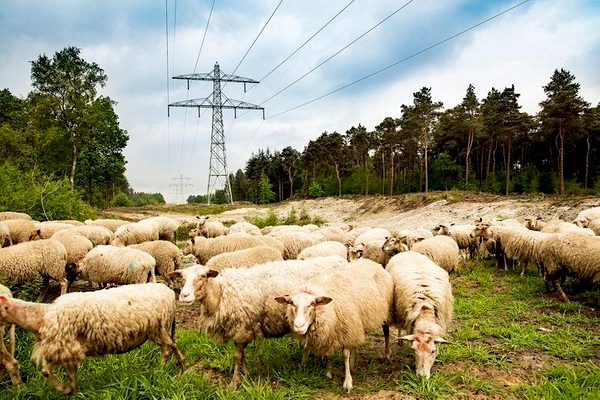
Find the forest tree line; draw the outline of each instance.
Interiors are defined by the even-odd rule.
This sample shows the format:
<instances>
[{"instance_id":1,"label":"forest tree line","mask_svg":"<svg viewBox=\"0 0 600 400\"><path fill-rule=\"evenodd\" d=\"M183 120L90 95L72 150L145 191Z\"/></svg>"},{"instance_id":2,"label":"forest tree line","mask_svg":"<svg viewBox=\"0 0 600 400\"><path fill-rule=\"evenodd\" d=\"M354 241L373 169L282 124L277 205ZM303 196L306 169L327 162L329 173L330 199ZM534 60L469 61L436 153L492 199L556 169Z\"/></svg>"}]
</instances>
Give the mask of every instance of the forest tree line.
<instances>
[{"instance_id":1,"label":"forest tree line","mask_svg":"<svg viewBox=\"0 0 600 400\"><path fill-rule=\"evenodd\" d=\"M546 97L540 104L540 111L534 116L520 110L519 95L514 85L500 90L493 87L484 99L478 99L473 86L469 84L461 104L443 110L443 103L433 98L431 88L425 87L413 94L413 104L401 106L399 118L387 117L371 131L360 125L350 127L345 133L323 132L318 138L309 141L301 153L290 146L280 150L260 149L247 160L244 171L239 170L229 176L234 200L266 203L285 200L295 196L336 196L352 194L380 194L389 195L436 190L474 190L499 194L521 193L576 194L600 194L600 103L593 106L581 97L579 84L569 71L557 68L544 88ZM224 202L225 198L223 191L216 191L214 202ZM189 196L188 202L204 201L206 196Z\"/></svg>"}]
</instances>

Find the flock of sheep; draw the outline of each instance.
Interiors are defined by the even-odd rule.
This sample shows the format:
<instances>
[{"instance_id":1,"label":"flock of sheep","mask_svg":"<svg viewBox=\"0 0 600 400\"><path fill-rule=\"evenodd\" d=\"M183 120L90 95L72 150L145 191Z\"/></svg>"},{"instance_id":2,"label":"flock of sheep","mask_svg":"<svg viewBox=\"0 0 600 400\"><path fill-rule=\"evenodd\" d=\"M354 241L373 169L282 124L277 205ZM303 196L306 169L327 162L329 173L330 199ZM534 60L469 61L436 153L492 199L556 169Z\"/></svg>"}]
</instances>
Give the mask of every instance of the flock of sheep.
<instances>
[{"instance_id":1,"label":"flock of sheep","mask_svg":"<svg viewBox=\"0 0 600 400\"><path fill-rule=\"evenodd\" d=\"M444 342L452 318L453 298L449 274L458 269L460 258L495 256L500 267L520 262L523 269L535 262L548 288L554 289L561 300L568 300L561 286L567 275L600 284L600 268L593 262L600 254L600 206L580 212L574 223L527 218L524 224L515 220L494 222L481 219L469 225L439 224L432 229L390 229L341 225L274 226L261 229L244 221L227 227L214 218L199 217L182 252L175 244L176 232L181 222L166 216L146 218L138 222L109 219L39 222L22 213L0 212L0 283L0 317L1 334L9 326L9 346L0 343L0 368L8 372L14 385L21 383L18 361L14 357L14 330L16 325L36 335L31 357L54 387L63 394L76 391L76 369L86 356L126 352L150 339L161 347L163 361L173 352L183 368L186 360L175 343L175 315L177 298L182 303L200 305L197 325L217 343L235 342L231 387L236 388L248 373L244 348L255 339L279 337L291 333L301 344L303 366L310 353L328 358L326 376L332 377L331 355L341 349L345 368L343 388L349 392L353 389L352 369L356 348L364 342L367 334L383 329L386 358L390 355L389 338L390 326L397 328L400 340L409 341L415 354L415 373L428 379L440 344ZM12 298L9 286L34 280L40 274L45 286L37 303ZM59 283L62 294L52 303L40 303L51 279ZM70 281L83 279L102 290L67 293ZM68 383L63 383L53 375L60 366L66 368ZM186 267L182 261L193 257L192 265ZM157 283L157 274L164 283Z\"/></svg>"}]
</instances>

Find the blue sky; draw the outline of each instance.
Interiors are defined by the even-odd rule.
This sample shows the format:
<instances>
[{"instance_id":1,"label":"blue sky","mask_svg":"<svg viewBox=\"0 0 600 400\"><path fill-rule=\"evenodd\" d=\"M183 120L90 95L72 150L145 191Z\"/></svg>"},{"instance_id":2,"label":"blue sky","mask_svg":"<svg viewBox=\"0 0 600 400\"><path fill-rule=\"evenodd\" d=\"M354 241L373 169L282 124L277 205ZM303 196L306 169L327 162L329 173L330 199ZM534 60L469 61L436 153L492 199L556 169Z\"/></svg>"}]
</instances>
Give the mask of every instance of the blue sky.
<instances>
[{"instance_id":1,"label":"blue sky","mask_svg":"<svg viewBox=\"0 0 600 400\"><path fill-rule=\"evenodd\" d=\"M600 99L600 0L531 0L506 14L437 47L337 93L290 112L277 114L352 82L426 48L519 3L502 0L377 0L356 0L292 58L244 95L240 84L227 84L223 91L227 97L259 104L303 75L405 4L403 9L309 75L265 104L267 119L263 121L261 112L252 112L234 119L232 111L223 111L229 172L244 168L246 160L259 149L279 150L289 145L299 150L326 130L343 132L360 123L370 130L387 117L399 117L401 104L412 104L412 94L424 86L432 88L432 98L450 109L461 101L469 84L473 84L480 99L493 87L500 89L514 84L524 111L535 114L544 96L543 88L556 68L565 68L575 75L585 100L596 105ZM15 95L24 98L31 89L30 62L43 53L49 56L68 46L81 47L83 59L97 63L108 75L107 85L101 92L115 100L121 127L129 132L130 140L125 152L128 180L135 191L163 193L168 201L177 201L172 177L191 177L183 195L206 193L208 173L211 117L205 110L199 120L195 109L173 108L167 118L167 102L210 96L211 83L193 82L188 93L185 81L173 80L167 76L192 73L198 58L197 72L210 72L217 61L224 73L232 73L280 0L216 0L202 51L198 55L212 1L146 1L4 0L0 9L0 89L7 88ZM254 79L261 79L344 7L351 0L284 0L235 74ZM167 52L166 15L168 19L168 59Z\"/></svg>"}]
</instances>

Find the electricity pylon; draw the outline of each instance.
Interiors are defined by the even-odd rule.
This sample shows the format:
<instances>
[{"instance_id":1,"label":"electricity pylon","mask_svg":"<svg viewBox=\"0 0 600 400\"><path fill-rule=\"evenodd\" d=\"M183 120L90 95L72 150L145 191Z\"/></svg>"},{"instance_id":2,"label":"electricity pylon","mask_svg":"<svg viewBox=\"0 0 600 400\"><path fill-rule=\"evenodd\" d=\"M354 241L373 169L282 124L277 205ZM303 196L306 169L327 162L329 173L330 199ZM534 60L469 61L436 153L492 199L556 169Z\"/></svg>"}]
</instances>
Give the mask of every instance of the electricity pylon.
<instances>
[{"instance_id":1,"label":"electricity pylon","mask_svg":"<svg viewBox=\"0 0 600 400\"><path fill-rule=\"evenodd\" d=\"M213 92L211 97L187 100L172 103L167 106L172 107L194 107L198 108L198 115L200 118L200 108L212 108L212 127L210 151L210 155L209 174L207 192L207 203L210 204L210 199L216 186L217 181L222 182L228 202L233 202L227 167L222 109L233 109L236 118L238 109L251 109L262 110L264 120L264 108L257 105L237 100L227 98L221 91L221 82L235 82L244 83L244 92L246 89L246 83L259 83L258 81L234 75L230 75L222 73L217 61L212 72L206 73L182 75L174 76L173 79L183 79L187 80L188 90L190 80L198 80L213 81Z\"/></svg>"},{"instance_id":2,"label":"electricity pylon","mask_svg":"<svg viewBox=\"0 0 600 400\"><path fill-rule=\"evenodd\" d=\"M184 181L188 182L192 178L184 177L181 173L179 177L172 178L172 180L179 183L170 184L169 186L175 188L175 194L174 192L175 200L175 204L180 204L185 202L184 193L184 187L192 187L193 185L188 183L184 183Z\"/></svg>"}]
</instances>

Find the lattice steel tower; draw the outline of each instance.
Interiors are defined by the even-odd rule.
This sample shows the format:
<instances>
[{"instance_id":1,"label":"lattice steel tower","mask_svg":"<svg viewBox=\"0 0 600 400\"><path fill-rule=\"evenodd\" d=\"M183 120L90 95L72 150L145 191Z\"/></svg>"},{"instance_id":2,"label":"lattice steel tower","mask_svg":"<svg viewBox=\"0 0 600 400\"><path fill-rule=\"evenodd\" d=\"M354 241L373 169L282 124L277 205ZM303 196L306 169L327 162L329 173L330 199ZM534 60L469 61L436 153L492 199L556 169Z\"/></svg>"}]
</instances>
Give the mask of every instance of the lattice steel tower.
<instances>
[{"instance_id":1,"label":"lattice steel tower","mask_svg":"<svg viewBox=\"0 0 600 400\"><path fill-rule=\"evenodd\" d=\"M198 115L200 118L200 108L212 108L212 125L209 172L207 192L207 201L210 205L210 199L216 187L216 183L219 182L223 185L227 199L231 204L233 201L227 168L222 109L233 109L235 118L237 115L237 109L251 109L262 110L264 120L264 108L253 104L237 100L227 98L221 91L221 82L237 82L244 83L244 91L246 91L246 83L259 83L258 81L234 75L230 75L222 73L217 61L212 72L206 73L184 75L174 76L173 79L186 79L189 91L189 80L198 80L213 81L213 92L211 97L181 101L172 103L167 106L172 107L194 107L198 108Z\"/></svg>"}]
</instances>

